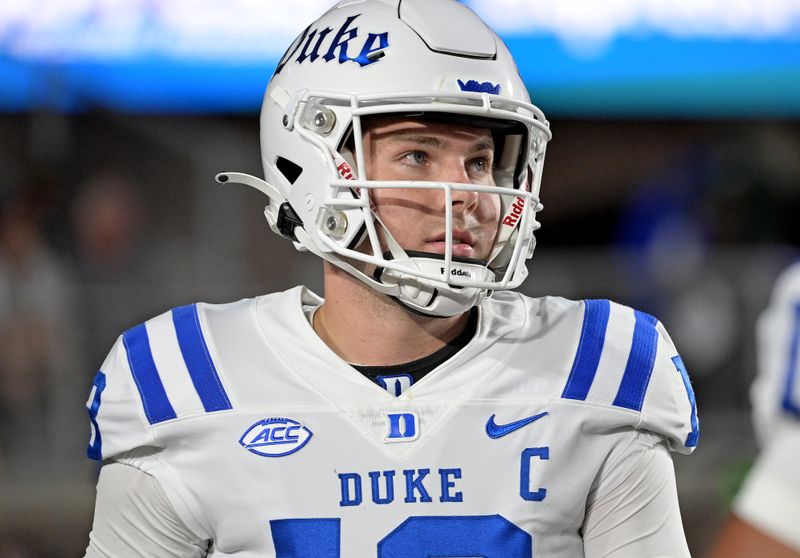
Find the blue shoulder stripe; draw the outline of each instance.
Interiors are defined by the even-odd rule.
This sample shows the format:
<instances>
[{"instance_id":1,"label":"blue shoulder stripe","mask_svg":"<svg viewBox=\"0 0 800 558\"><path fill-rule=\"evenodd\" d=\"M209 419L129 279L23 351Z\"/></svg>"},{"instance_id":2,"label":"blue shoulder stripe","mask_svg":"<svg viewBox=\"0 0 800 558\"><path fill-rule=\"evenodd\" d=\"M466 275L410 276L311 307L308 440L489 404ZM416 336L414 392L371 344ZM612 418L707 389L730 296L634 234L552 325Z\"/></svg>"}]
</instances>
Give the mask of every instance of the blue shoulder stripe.
<instances>
[{"instance_id":1,"label":"blue shoulder stripe","mask_svg":"<svg viewBox=\"0 0 800 558\"><path fill-rule=\"evenodd\" d=\"M610 312L610 302L606 300L586 300L584 318L581 334L576 354L570 374L562 394L562 398L578 400L585 400L595 377L603 349Z\"/></svg>"},{"instance_id":2,"label":"blue shoulder stripe","mask_svg":"<svg viewBox=\"0 0 800 558\"><path fill-rule=\"evenodd\" d=\"M690 419L691 432L687 436L685 443L685 447L696 447L699 439L699 424L697 412L696 398L685 366L680 356L678 355L672 358L673 363L681 375L684 386L687 392L691 410Z\"/></svg>"},{"instance_id":3,"label":"blue shoulder stripe","mask_svg":"<svg viewBox=\"0 0 800 558\"><path fill-rule=\"evenodd\" d=\"M638 411L642 408L645 395L654 367L658 341L658 333L656 329L657 320L651 315L635 310L635 323L632 344L625 370L613 405Z\"/></svg>"},{"instance_id":4,"label":"blue shoulder stripe","mask_svg":"<svg viewBox=\"0 0 800 558\"><path fill-rule=\"evenodd\" d=\"M87 456L91 459L98 461L102 461L102 438L100 429L97 420L102 394L106 386L106 376L102 371L98 371L96 374L92 384L94 389L94 393L91 399L87 404L87 411L90 419L93 437L90 439L90 443L87 449Z\"/></svg>"},{"instance_id":5,"label":"blue shoulder stripe","mask_svg":"<svg viewBox=\"0 0 800 558\"><path fill-rule=\"evenodd\" d=\"M176 418L176 414L166 394L157 369L153 359L148 336L145 324L140 324L123 333L123 340L132 374L142 400L146 416L150 424L154 424Z\"/></svg>"},{"instance_id":6,"label":"blue shoulder stripe","mask_svg":"<svg viewBox=\"0 0 800 558\"><path fill-rule=\"evenodd\" d=\"M232 407L212 360L201 329L196 304L172 309L172 317L180 349L195 388L206 412L210 412L231 409Z\"/></svg>"},{"instance_id":7,"label":"blue shoulder stripe","mask_svg":"<svg viewBox=\"0 0 800 558\"><path fill-rule=\"evenodd\" d=\"M798 354L800 350L800 303L794 307L794 321L791 342L789 352L789 361L783 388L783 395L781 403L784 410L788 413L800 418L800 405L793 398L797 376L798 366Z\"/></svg>"}]
</instances>

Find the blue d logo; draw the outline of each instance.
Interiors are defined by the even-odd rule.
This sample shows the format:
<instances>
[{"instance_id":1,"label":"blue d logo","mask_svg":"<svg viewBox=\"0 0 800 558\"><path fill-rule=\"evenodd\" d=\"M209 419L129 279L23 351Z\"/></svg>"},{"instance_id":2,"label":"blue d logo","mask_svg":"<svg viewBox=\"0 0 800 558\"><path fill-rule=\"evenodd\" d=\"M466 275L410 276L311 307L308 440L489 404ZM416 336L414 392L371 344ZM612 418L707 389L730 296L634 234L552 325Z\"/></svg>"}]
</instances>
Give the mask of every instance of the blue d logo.
<instances>
[{"instance_id":1,"label":"blue d logo","mask_svg":"<svg viewBox=\"0 0 800 558\"><path fill-rule=\"evenodd\" d=\"M414 412L405 412L403 413L386 413L387 419L388 432L384 441L388 443L391 442L405 442L415 440L419 436L418 422L418 418Z\"/></svg>"}]
</instances>

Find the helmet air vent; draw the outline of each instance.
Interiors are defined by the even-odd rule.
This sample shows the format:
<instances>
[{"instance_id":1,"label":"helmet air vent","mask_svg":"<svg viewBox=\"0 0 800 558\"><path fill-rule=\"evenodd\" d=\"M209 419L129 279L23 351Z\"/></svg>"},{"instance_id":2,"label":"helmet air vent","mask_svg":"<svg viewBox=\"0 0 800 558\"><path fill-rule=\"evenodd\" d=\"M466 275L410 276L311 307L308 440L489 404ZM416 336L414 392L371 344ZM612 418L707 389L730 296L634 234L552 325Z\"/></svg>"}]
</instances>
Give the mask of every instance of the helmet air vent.
<instances>
[{"instance_id":1,"label":"helmet air vent","mask_svg":"<svg viewBox=\"0 0 800 558\"><path fill-rule=\"evenodd\" d=\"M431 50L440 53L479 59L494 59L497 51L495 36L478 17L475 13L459 2L448 0L401 0L399 11L400 19L416 32ZM441 22L447 22L444 26Z\"/></svg>"}]
</instances>

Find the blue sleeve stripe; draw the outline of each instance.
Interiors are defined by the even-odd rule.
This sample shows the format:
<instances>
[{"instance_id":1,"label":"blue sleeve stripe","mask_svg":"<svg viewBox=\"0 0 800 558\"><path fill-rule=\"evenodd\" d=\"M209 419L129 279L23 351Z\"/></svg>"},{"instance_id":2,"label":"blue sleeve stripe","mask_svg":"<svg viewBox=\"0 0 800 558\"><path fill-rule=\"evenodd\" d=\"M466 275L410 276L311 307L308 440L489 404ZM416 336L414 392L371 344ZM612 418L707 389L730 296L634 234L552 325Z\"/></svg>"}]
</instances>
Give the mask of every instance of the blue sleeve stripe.
<instances>
[{"instance_id":1,"label":"blue sleeve stripe","mask_svg":"<svg viewBox=\"0 0 800 558\"><path fill-rule=\"evenodd\" d=\"M690 424L692 429L685 442L685 447L696 447L699 439L699 425L697 413L696 399L687 370L680 356L679 355L672 358L673 363L682 376L683 383L687 393L691 408Z\"/></svg>"},{"instance_id":2,"label":"blue sleeve stripe","mask_svg":"<svg viewBox=\"0 0 800 558\"><path fill-rule=\"evenodd\" d=\"M92 384L95 388L94 395L91 401L87 406L88 414L91 422L94 439L90 441L87 451L87 456L91 459L98 461L102 461L102 441L100 429L97 420L102 394L106 386L106 376L102 371L98 371L95 376Z\"/></svg>"},{"instance_id":3,"label":"blue sleeve stripe","mask_svg":"<svg viewBox=\"0 0 800 558\"><path fill-rule=\"evenodd\" d=\"M642 408L645 395L654 367L658 341L658 333L655 326L657 321L654 317L642 312L635 310L635 323L632 344L625 370L613 405L638 411Z\"/></svg>"},{"instance_id":4,"label":"blue sleeve stripe","mask_svg":"<svg viewBox=\"0 0 800 558\"><path fill-rule=\"evenodd\" d=\"M585 400L590 389L597 371L604 344L610 313L610 302L606 300L584 300L585 310L580 339L570 374L562 394L562 398L578 400Z\"/></svg>"},{"instance_id":5,"label":"blue sleeve stripe","mask_svg":"<svg viewBox=\"0 0 800 558\"><path fill-rule=\"evenodd\" d=\"M796 383L798 363L798 353L800 349L800 304L795 306L793 330L790 347L788 367L785 380L784 391L782 402L782 406L785 411L799 418L800 418L800 405L793 398Z\"/></svg>"},{"instance_id":6,"label":"blue sleeve stripe","mask_svg":"<svg viewBox=\"0 0 800 558\"><path fill-rule=\"evenodd\" d=\"M154 424L176 418L175 412L166 394L157 369L153 359L148 336L145 324L141 324L123 333L123 340L132 374L143 404L146 416L150 424Z\"/></svg>"},{"instance_id":7,"label":"blue sleeve stripe","mask_svg":"<svg viewBox=\"0 0 800 558\"><path fill-rule=\"evenodd\" d=\"M180 349L195 388L206 412L232 409L231 404L217 372L204 339L200 324L196 303L173 309L172 316Z\"/></svg>"}]
</instances>

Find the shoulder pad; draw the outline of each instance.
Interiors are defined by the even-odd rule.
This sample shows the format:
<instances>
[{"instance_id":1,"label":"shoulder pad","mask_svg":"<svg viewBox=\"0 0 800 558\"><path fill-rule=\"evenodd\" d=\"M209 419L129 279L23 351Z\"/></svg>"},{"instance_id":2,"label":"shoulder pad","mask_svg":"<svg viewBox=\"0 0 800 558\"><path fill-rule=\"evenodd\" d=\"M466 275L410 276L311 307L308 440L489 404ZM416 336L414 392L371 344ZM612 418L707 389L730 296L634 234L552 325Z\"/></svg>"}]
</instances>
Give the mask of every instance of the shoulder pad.
<instances>
[{"instance_id":1,"label":"shoulder pad","mask_svg":"<svg viewBox=\"0 0 800 558\"><path fill-rule=\"evenodd\" d=\"M87 406L92 428L92 432L87 453L90 458L100 460L143 446L159 446L154 428L177 418L231 409L232 405L218 373L202 328L202 305L194 304L177 308L130 329L118 339L93 382Z\"/></svg>"},{"instance_id":2,"label":"shoulder pad","mask_svg":"<svg viewBox=\"0 0 800 558\"><path fill-rule=\"evenodd\" d=\"M658 433L667 438L673 450L689 454L698 443L699 430L694 393L684 365L663 325L650 315L607 300L586 300L584 304L584 313L580 336L572 366L561 397L634 413L632 425Z\"/></svg>"}]
</instances>

